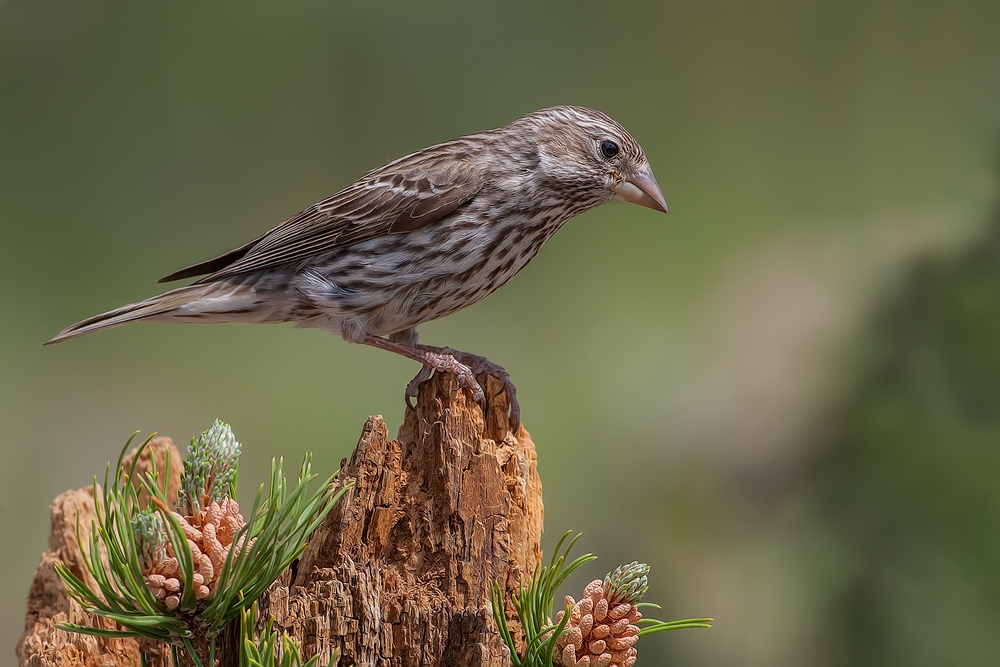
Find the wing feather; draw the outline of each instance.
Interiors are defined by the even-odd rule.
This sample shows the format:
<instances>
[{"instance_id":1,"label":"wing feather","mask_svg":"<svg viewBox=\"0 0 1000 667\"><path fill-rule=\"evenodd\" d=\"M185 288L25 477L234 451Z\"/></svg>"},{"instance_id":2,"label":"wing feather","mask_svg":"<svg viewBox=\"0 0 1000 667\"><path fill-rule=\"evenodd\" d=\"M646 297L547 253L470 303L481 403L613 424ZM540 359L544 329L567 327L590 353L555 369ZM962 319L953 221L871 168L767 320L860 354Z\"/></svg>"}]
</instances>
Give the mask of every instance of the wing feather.
<instances>
[{"instance_id":1,"label":"wing feather","mask_svg":"<svg viewBox=\"0 0 1000 667\"><path fill-rule=\"evenodd\" d=\"M466 162L453 159L428 159L429 155L418 153L396 161L370 173L345 189L299 213L251 242L211 260L193 265L164 277L161 282L210 273L198 282L204 283L243 273L252 272L294 262L383 235L414 232L440 220L471 200L482 187L484 178L481 173Z\"/></svg>"},{"instance_id":2,"label":"wing feather","mask_svg":"<svg viewBox=\"0 0 1000 667\"><path fill-rule=\"evenodd\" d=\"M191 277L205 275L222 269L246 255L264 236L262 235L238 248L234 249L212 259L189 266L162 277L156 282L165 283L180 280Z\"/></svg>"}]
</instances>

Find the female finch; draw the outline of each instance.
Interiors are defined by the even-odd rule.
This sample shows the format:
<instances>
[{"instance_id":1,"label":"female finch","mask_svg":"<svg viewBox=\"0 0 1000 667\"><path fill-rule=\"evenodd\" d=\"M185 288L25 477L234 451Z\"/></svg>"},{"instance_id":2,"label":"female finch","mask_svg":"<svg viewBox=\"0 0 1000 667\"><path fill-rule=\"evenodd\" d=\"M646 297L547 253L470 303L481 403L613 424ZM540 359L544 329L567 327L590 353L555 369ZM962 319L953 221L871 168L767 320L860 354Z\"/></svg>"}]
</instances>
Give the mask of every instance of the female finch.
<instances>
[{"instance_id":1,"label":"female finch","mask_svg":"<svg viewBox=\"0 0 1000 667\"><path fill-rule=\"evenodd\" d=\"M485 372L501 380L511 402L511 417L516 425L519 412L514 389L505 370L480 356L418 344L416 326L466 308L486 297L519 272L566 221L578 214L610 201L627 201L667 213L668 207L641 148L622 126L599 111L573 106L560 106L534 112L502 128L468 135L415 152L375 169L336 194L308 208L239 248L166 276L160 283L204 275L194 283L75 323L48 342L54 343L135 321L220 323L225 322L273 323L292 322L298 327L316 327L339 335L349 342L361 343L398 353L424 365L407 388L407 398L415 396L432 371L451 372L479 403L485 398L475 374Z\"/></svg>"}]
</instances>

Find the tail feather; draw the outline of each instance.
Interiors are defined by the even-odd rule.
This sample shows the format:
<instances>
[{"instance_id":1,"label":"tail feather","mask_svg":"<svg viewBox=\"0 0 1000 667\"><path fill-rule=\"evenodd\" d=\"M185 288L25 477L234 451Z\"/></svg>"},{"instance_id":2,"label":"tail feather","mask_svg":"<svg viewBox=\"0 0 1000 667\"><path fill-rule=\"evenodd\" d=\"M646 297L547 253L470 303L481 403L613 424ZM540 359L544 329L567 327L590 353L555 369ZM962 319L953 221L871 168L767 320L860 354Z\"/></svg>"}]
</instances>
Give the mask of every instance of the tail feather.
<instances>
[{"instance_id":1,"label":"tail feather","mask_svg":"<svg viewBox=\"0 0 1000 667\"><path fill-rule=\"evenodd\" d=\"M137 303L124 306L83 320L67 328L44 344L48 345L83 336L97 331L114 327L141 320L146 320L167 314L210 295L216 288L212 285L190 285L173 290Z\"/></svg>"}]
</instances>

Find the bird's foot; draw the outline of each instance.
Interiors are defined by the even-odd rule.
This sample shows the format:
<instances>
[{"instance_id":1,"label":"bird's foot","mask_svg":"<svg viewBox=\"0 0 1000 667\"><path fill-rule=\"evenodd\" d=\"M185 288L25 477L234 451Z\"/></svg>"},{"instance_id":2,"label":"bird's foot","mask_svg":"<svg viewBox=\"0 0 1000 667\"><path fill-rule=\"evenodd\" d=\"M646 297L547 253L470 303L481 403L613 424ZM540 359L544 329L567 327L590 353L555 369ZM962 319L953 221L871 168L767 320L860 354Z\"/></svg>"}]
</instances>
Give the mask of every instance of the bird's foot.
<instances>
[{"instance_id":1,"label":"bird's foot","mask_svg":"<svg viewBox=\"0 0 1000 667\"><path fill-rule=\"evenodd\" d=\"M520 422L520 410L516 395L516 389L511 380L508 372L502 367L481 356L446 348L437 348L429 346L419 345L415 347L429 353L449 356L461 366L471 371L471 380L481 393L483 391L474 377L483 373L501 381L501 392L505 393L510 407L511 430L516 431ZM429 378L430 374L426 367L411 381L411 385L417 385ZM478 402L485 407L485 402L477 398ZM459 381L462 386L462 377Z\"/></svg>"},{"instance_id":2,"label":"bird's foot","mask_svg":"<svg viewBox=\"0 0 1000 667\"><path fill-rule=\"evenodd\" d=\"M422 369L407 385L405 394L407 402L411 408L415 408L410 399L416 399L419 394L420 385L431 377L432 372L441 372L450 373L456 376L460 388L464 388L470 393L471 397L485 409L485 393L475 377L476 373L471 367L459 361L456 353L448 348L426 348L419 346L422 358L418 359L423 365Z\"/></svg>"},{"instance_id":3,"label":"bird's foot","mask_svg":"<svg viewBox=\"0 0 1000 667\"><path fill-rule=\"evenodd\" d=\"M408 344L404 342L368 335L361 342L367 345L399 354L422 364L422 369L407 385L405 395L408 406L415 409L411 399L416 399L419 394L421 384L429 379L434 372L450 373L456 376L459 386L469 392L474 400L486 410L485 392L475 377L480 374L486 374L498 380L502 384L501 391L507 396L510 412L511 431L516 431L520 423L520 410L516 395L516 391L509 374L505 369L483 357L447 348Z\"/></svg>"}]
</instances>

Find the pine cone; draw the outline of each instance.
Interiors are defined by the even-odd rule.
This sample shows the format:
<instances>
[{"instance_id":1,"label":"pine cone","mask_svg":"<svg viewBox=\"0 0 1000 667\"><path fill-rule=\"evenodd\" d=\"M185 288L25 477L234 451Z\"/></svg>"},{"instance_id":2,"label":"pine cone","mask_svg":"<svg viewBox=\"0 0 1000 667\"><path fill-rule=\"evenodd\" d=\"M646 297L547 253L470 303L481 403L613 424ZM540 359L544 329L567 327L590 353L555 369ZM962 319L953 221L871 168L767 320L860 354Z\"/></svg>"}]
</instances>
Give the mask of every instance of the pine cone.
<instances>
[{"instance_id":1,"label":"pine cone","mask_svg":"<svg viewBox=\"0 0 1000 667\"><path fill-rule=\"evenodd\" d=\"M618 568L603 580L594 580L584 589L583 598L578 602L566 595L565 602L570 611L570 616L564 631L556 641L555 663L564 667L631 667L636 661L637 652L634 646L638 640L639 628L636 624L642 617L636 606L648 588L646 576L649 569L647 565L634 562ZM565 612L559 611L554 624L562 622Z\"/></svg>"},{"instance_id":2,"label":"pine cone","mask_svg":"<svg viewBox=\"0 0 1000 667\"><path fill-rule=\"evenodd\" d=\"M214 502L220 502L226 497L235 495L239 456L241 452L241 445L236 439L229 425L217 419L213 426L198 437L192 439L184 465L178 499L178 506L183 514L202 520L201 514Z\"/></svg>"},{"instance_id":3,"label":"pine cone","mask_svg":"<svg viewBox=\"0 0 1000 667\"><path fill-rule=\"evenodd\" d=\"M235 493L238 464L241 447L228 424L217 420L212 427L191 441L181 477L181 485L177 506L180 512L172 512L184 532L194 565L193 581L195 599L199 601L211 598L218 586L218 579L236 534L245 524L237 503L231 496ZM145 512L136 516L131 527L142 559L142 568L147 585L155 597L169 610L177 608L183 595L183 585L173 544L169 541L161 519L155 512ZM235 546L237 553L243 548L242 539Z\"/></svg>"},{"instance_id":4,"label":"pine cone","mask_svg":"<svg viewBox=\"0 0 1000 667\"><path fill-rule=\"evenodd\" d=\"M183 516L175 512L174 516L183 528L193 559L194 567L193 581L196 600L210 599L217 589L219 576L236 534L245 524L236 501L225 496L221 501L213 502L200 511L200 522L194 516ZM144 562L143 569L147 585L156 598L168 609L175 609L179 604L184 590L173 545L168 540L164 540L163 558L148 565ZM242 549L242 538L236 545L237 550ZM252 546L254 539L247 545Z\"/></svg>"}]
</instances>

